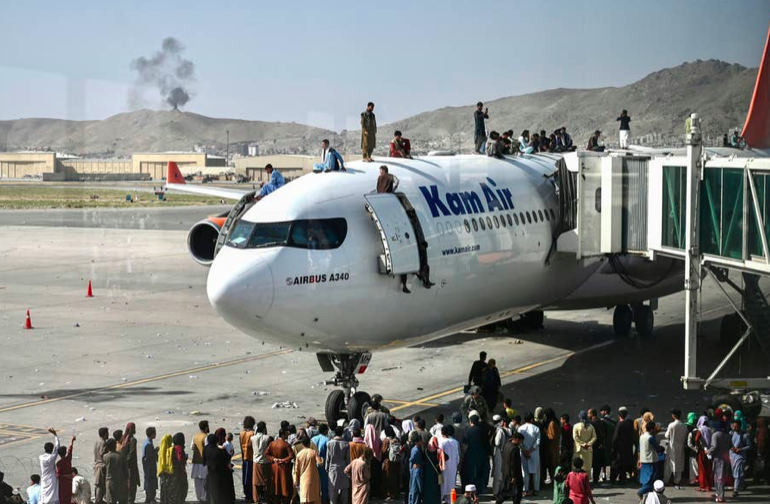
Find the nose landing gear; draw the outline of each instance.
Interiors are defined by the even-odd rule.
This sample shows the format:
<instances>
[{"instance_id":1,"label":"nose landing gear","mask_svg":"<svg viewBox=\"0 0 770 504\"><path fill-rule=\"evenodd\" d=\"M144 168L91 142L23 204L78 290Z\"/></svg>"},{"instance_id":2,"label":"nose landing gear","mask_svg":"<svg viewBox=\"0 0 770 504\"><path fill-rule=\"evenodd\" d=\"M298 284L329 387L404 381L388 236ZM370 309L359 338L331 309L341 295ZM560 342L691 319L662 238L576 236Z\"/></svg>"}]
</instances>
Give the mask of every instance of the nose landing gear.
<instances>
[{"instance_id":1,"label":"nose landing gear","mask_svg":"<svg viewBox=\"0 0 770 504\"><path fill-rule=\"evenodd\" d=\"M325 406L325 415L328 423L333 426L341 419L357 419L363 422L363 417L371 402L371 398L368 393L358 390L359 382L356 375L366 371L372 356L370 352L361 352L348 354L317 353L317 357L323 371L328 372L337 371L333 379L327 380L325 384L341 387L341 390L334 390L328 395Z\"/></svg>"}]
</instances>

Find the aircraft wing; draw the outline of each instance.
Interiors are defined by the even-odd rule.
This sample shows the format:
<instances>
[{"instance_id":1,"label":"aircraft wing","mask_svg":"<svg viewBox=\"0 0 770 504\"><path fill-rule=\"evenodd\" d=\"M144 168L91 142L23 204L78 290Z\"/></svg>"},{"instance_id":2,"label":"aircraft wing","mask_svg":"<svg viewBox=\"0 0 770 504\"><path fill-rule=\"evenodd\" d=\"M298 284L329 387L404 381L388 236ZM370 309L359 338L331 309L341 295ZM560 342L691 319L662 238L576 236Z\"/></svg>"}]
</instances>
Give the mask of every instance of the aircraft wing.
<instances>
[{"instance_id":1,"label":"aircraft wing","mask_svg":"<svg viewBox=\"0 0 770 504\"><path fill-rule=\"evenodd\" d=\"M168 162L168 169L166 190L209 196L233 200L240 200L246 194L253 191L211 187L205 187L197 185L187 185L175 161Z\"/></svg>"}]
</instances>

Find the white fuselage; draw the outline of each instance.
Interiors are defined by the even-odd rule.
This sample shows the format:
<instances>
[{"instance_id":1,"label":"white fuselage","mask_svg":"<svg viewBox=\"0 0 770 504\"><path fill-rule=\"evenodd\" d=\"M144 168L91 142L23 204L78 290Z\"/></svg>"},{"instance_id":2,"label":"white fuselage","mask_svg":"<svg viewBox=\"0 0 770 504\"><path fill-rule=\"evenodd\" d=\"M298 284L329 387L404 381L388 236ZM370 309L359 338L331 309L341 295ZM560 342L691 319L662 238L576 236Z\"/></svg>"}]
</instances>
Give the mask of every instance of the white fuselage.
<instances>
[{"instance_id":1,"label":"white fuselage","mask_svg":"<svg viewBox=\"0 0 770 504\"><path fill-rule=\"evenodd\" d=\"M602 260L576 260L572 254L556 254L549 265L545 264L560 208L552 181L544 176L554 172L557 155L538 155L496 159L478 155L405 159L379 159L373 163L348 163L347 171L306 175L262 199L241 218L247 222L270 223L312 219L345 218L348 233L338 249L316 250L280 246L241 249L224 245L212 264L208 279L208 297L219 314L229 323L252 336L284 346L341 353L411 344L507 318L539 307L606 306L622 303L624 294L630 303L681 289L681 279L659 284L653 293L644 293L621 282L616 276L601 273ZM376 227L366 210L364 196L374 191L380 167L383 163L400 182L397 191L405 195L415 209L428 244L427 256L433 288L425 288L415 276L409 275L410 295L402 292L399 277L379 273L378 260L384 249ZM475 207L460 197L475 193L482 205ZM600 295L605 282L610 291Z\"/></svg>"}]
</instances>

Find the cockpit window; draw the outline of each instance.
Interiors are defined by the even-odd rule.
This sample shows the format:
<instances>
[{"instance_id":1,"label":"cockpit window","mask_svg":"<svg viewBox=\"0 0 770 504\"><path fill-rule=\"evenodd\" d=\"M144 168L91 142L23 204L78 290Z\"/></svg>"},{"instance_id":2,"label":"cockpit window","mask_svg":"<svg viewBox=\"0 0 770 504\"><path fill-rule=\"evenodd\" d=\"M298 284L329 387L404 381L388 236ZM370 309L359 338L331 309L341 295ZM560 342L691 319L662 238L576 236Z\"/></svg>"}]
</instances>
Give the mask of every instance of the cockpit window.
<instances>
[{"instance_id":1,"label":"cockpit window","mask_svg":"<svg viewBox=\"0 0 770 504\"><path fill-rule=\"evenodd\" d=\"M254 223L242 220L238 222L228 238L227 244L237 248L244 248L252 233L254 227Z\"/></svg>"},{"instance_id":2,"label":"cockpit window","mask_svg":"<svg viewBox=\"0 0 770 504\"><path fill-rule=\"evenodd\" d=\"M227 245L238 248L262 248L280 246L317 250L338 248L343 242L347 233L347 224L345 219L339 218L329 219L299 220L288 222L266 223L253 223L242 221L236 224L227 241Z\"/></svg>"},{"instance_id":3,"label":"cockpit window","mask_svg":"<svg viewBox=\"0 0 770 504\"><path fill-rule=\"evenodd\" d=\"M247 248L260 248L265 247L286 245L289 235L291 223L286 222L284 223L260 223L256 224L248 244Z\"/></svg>"}]
</instances>

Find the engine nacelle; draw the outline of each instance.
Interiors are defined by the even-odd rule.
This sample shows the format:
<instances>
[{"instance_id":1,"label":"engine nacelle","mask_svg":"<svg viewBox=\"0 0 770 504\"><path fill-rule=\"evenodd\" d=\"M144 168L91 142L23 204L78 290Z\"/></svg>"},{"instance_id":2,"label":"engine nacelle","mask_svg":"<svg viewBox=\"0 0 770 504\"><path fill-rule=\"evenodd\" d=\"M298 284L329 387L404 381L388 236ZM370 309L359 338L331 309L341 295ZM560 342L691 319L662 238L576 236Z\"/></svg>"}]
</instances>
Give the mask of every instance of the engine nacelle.
<instances>
[{"instance_id":1,"label":"engine nacelle","mask_svg":"<svg viewBox=\"0 0 770 504\"><path fill-rule=\"evenodd\" d=\"M189 251L195 261L200 264L206 266L210 266L214 259L216 248L216 243L221 229L225 222L226 218L216 217L210 217L194 224L188 233L187 243Z\"/></svg>"}]
</instances>

